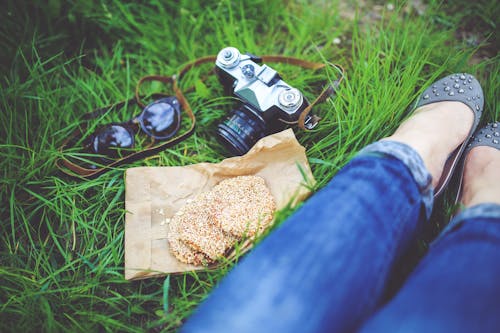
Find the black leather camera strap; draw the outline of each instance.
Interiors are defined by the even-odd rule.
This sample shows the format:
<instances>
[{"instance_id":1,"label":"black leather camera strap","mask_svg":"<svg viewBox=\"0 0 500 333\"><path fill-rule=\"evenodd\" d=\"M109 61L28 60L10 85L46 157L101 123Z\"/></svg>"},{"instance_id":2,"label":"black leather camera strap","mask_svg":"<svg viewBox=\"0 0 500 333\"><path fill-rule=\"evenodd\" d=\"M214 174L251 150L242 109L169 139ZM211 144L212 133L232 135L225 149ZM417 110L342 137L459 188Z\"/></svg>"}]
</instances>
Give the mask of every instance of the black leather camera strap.
<instances>
[{"instance_id":1,"label":"black leather camera strap","mask_svg":"<svg viewBox=\"0 0 500 333\"><path fill-rule=\"evenodd\" d=\"M140 91L142 83L150 81L158 81L172 86L174 93L181 105L183 112L185 112L190 120L189 128L183 133L170 140L161 143L157 145L151 145L139 151L132 153L103 166L92 168L85 167L67 159L64 155L64 149L69 147L71 142L76 138L83 136L83 130L76 130L62 145L59 149L61 157L56 160L56 167L65 174L77 178L93 179L112 169L116 168L122 165L148 157L158 153L182 141L194 133L196 122L196 118L187 100L179 87L179 82L183 76L195 67L208 63L215 63L217 56L205 56L197 59L186 64L179 70L178 74L173 76L151 75L142 77L137 83L135 93L135 97L129 100L119 102L109 106L97 109L84 115L85 120L96 118L111 109L119 108L127 104L136 104L143 109L147 105L142 102ZM304 130L308 130L305 121L313 106L324 101L335 93L335 89L343 78L343 68L337 65L332 65L340 71L340 78L321 92L318 96L301 114L297 122L293 123L297 125ZM273 55L261 56L262 61L266 63L283 63L298 66L306 69L317 70L327 67L324 63L315 63L292 57ZM312 120L317 122L320 118L316 118ZM157 94L166 96L168 94Z\"/></svg>"}]
</instances>

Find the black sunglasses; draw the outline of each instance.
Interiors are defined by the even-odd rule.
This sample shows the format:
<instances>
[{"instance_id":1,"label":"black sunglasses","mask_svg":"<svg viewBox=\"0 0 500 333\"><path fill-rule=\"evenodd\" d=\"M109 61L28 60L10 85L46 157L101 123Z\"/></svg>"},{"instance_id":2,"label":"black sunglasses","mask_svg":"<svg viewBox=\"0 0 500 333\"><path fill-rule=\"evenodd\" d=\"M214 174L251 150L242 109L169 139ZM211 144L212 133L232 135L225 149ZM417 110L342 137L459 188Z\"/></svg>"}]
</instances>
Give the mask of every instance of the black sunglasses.
<instances>
[{"instance_id":1,"label":"black sunglasses","mask_svg":"<svg viewBox=\"0 0 500 333\"><path fill-rule=\"evenodd\" d=\"M149 75L141 78L136 86L135 97L84 114L79 128L74 131L63 143L59 150L62 156L54 161L57 168L66 175L73 177L92 179L116 167L151 156L177 144L193 134L196 123L196 118L189 104L181 90L179 89L177 76L168 76ZM140 107L143 111L131 120L126 122L109 123L88 131L91 121L106 115L110 112L121 110L120 113L130 111L129 107ZM171 86L175 94L170 96L163 93L155 93L145 96L154 101L147 105L142 102L144 96L140 92L140 87L145 82L160 82ZM186 116L189 121L183 133L179 134L181 127L181 120ZM150 141L149 143L138 137L136 143L136 136L137 132L143 132ZM184 74L188 69L182 69L179 75ZM83 145L84 151L80 150Z\"/></svg>"},{"instance_id":2,"label":"black sunglasses","mask_svg":"<svg viewBox=\"0 0 500 333\"><path fill-rule=\"evenodd\" d=\"M116 158L127 153L127 149L129 150L135 146L135 134L139 128L147 135L156 140L162 141L172 138L179 130L181 123L181 109L179 101L176 97L164 97L153 102L146 106L138 116L127 122L121 123L112 123L101 126L85 141L85 145L90 152L97 154L104 155L111 158Z\"/></svg>"}]
</instances>

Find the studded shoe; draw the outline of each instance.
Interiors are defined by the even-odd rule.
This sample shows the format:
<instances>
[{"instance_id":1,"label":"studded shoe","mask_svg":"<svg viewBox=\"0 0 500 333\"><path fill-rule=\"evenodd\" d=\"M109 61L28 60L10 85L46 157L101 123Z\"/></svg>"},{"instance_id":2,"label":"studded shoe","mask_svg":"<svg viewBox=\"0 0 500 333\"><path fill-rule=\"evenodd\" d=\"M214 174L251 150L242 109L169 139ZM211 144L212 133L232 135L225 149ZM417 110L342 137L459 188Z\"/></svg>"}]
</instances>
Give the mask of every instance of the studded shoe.
<instances>
[{"instance_id":1,"label":"studded shoe","mask_svg":"<svg viewBox=\"0 0 500 333\"><path fill-rule=\"evenodd\" d=\"M462 158L460 164L460 169L458 183L458 188L457 193L455 199L455 205L459 202L461 194L463 183L464 170L465 164L465 160L469 152L474 148L480 146L489 146L500 150L500 122L493 122L495 123L490 123L475 132L469 141Z\"/></svg>"},{"instance_id":2,"label":"studded shoe","mask_svg":"<svg viewBox=\"0 0 500 333\"><path fill-rule=\"evenodd\" d=\"M456 167L458 164L468 142L478 125L480 120L484 105L484 98L482 89L476 78L469 74L464 73L453 74L441 79L433 84L425 90L417 101L414 110L422 106L438 102L447 101L452 101L461 102L467 105L474 114L474 119L472 127L467 137L462 144L451 153L446 162L440 179L434 191L435 198L440 195L450 180Z\"/></svg>"}]
</instances>

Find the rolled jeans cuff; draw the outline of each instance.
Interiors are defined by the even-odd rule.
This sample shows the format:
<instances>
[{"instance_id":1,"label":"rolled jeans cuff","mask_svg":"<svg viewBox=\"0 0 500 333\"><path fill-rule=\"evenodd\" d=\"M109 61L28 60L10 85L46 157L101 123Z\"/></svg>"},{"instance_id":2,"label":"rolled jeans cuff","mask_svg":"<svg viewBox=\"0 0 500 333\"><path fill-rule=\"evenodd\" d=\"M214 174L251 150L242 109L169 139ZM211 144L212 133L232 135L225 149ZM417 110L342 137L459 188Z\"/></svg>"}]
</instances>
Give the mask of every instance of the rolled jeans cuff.
<instances>
[{"instance_id":1,"label":"rolled jeans cuff","mask_svg":"<svg viewBox=\"0 0 500 333\"><path fill-rule=\"evenodd\" d=\"M364 156L369 155L383 157L389 156L397 159L407 166L417 185L422 198L422 203L425 209L425 215L427 219L429 219L432 211L434 196L433 198L432 176L426 168L424 163L418 152L411 147L403 143L389 140L383 140L371 144L362 149L358 154Z\"/></svg>"},{"instance_id":2,"label":"rolled jeans cuff","mask_svg":"<svg viewBox=\"0 0 500 333\"><path fill-rule=\"evenodd\" d=\"M455 216L445 228L441 234L444 235L457 229L466 221L468 220L480 218L493 219L500 221L500 204L490 203L483 203L471 207L464 210Z\"/></svg>"}]
</instances>

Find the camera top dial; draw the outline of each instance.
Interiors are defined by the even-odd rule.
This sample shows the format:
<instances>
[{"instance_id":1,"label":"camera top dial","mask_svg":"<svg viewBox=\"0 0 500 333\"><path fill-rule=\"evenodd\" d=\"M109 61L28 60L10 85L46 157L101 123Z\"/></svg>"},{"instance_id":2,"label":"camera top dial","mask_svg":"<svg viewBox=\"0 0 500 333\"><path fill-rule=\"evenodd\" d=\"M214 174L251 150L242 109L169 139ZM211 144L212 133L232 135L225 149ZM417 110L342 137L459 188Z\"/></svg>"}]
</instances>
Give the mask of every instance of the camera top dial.
<instances>
[{"instance_id":1,"label":"camera top dial","mask_svg":"<svg viewBox=\"0 0 500 333\"><path fill-rule=\"evenodd\" d=\"M218 64L225 68L232 68L236 66L239 62L240 60L240 54L238 50L236 48L232 47L227 47L218 53L217 60L216 60Z\"/></svg>"},{"instance_id":2,"label":"camera top dial","mask_svg":"<svg viewBox=\"0 0 500 333\"><path fill-rule=\"evenodd\" d=\"M280 105L283 109L288 111L290 112L294 112L301 106L303 101L303 97L299 90L295 88L291 88L283 91L279 94L278 99Z\"/></svg>"}]
</instances>

